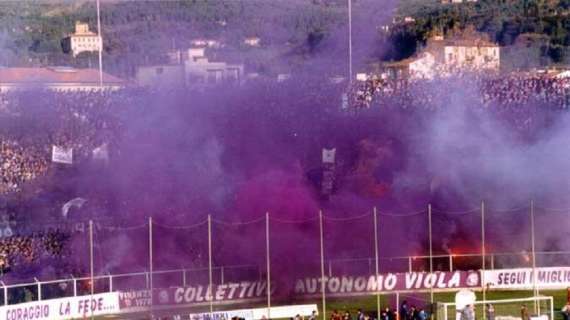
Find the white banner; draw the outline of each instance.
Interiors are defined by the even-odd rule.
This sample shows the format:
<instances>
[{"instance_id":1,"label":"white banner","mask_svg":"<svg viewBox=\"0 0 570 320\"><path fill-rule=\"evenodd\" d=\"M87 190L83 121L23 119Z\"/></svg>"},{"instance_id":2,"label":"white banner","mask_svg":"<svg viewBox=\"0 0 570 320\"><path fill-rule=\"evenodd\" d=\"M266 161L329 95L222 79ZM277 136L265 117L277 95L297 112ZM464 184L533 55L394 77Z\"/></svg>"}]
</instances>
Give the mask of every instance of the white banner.
<instances>
[{"instance_id":1,"label":"white banner","mask_svg":"<svg viewBox=\"0 0 570 320\"><path fill-rule=\"evenodd\" d=\"M308 304L306 305L280 306L281 307L271 307L269 311L270 315L267 314L267 308L261 308L253 309L253 314L254 320L265 319L290 319L296 317L297 314L303 317L308 317L314 312L312 311L317 311L318 316L318 309L316 304Z\"/></svg>"},{"instance_id":2,"label":"white banner","mask_svg":"<svg viewBox=\"0 0 570 320\"><path fill-rule=\"evenodd\" d=\"M66 148L53 145L52 148L52 162L68 164L72 164L73 162L73 149L71 148Z\"/></svg>"},{"instance_id":3,"label":"white banner","mask_svg":"<svg viewBox=\"0 0 570 320\"><path fill-rule=\"evenodd\" d=\"M534 287L533 269L529 268L510 269L490 270L484 271L484 283L491 289L533 289ZM539 289L560 289L570 287L570 267L549 267L547 268L537 268L537 279L536 283Z\"/></svg>"},{"instance_id":4,"label":"white banner","mask_svg":"<svg viewBox=\"0 0 570 320\"><path fill-rule=\"evenodd\" d=\"M200 313L174 316L173 318L177 320L229 320L235 317L247 320L251 320L270 319L267 314L268 308L257 308L255 309L245 309L224 311L209 313ZM317 311L317 304L309 304L307 305L297 305L289 306L271 307L269 311L271 318L285 319L286 318L293 318L297 315L308 317L315 311Z\"/></svg>"},{"instance_id":5,"label":"white banner","mask_svg":"<svg viewBox=\"0 0 570 320\"><path fill-rule=\"evenodd\" d=\"M186 318L178 317L179 319L202 320L230 320L235 317L240 318L246 320L254 320L253 310L249 309L245 309L243 310L236 310L224 311L209 313L203 313L189 314Z\"/></svg>"},{"instance_id":6,"label":"white banner","mask_svg":"<svg viewBox=\"0 0 570 320\"><path fill-rule=\"evenodd\" d=\"M0 320L54 320L77 319L93 316L98 316L119 313L119 294L116 292L112 293L108 293L66 298L32 302L0 307Z\"/></svg>"}]
</instances>

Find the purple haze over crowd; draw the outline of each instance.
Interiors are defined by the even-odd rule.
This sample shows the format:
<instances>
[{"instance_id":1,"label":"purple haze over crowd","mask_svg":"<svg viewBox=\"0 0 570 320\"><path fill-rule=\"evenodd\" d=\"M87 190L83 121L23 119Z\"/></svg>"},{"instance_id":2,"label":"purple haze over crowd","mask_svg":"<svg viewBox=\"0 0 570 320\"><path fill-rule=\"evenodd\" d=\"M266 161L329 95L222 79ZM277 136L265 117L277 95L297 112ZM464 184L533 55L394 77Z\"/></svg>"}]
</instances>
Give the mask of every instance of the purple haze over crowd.
<instances>
[{"instance_id":1,"label":"purple haze over crowd","mask_svg":"<svg viewBox=\"0 0 570 320\"><path fill-rule=\"evenodd\" d=\"M202 92L186 91L179 88L155 92L127 91L128 99L117 99L111 116L121 123L121 135L111 138L111 161L107 166L88 164L56 174L58 187L48 186L43 194L47 202L60 205L76 196L88 199L87 207L70 220L105 219L104 225L123 225L127 230L97 230L97 272L112 272L146 268L148 264L147 227L128 229L145 223L151 215L156 223L154 245L157 269L192 265L203 266L207 264L205 223L187 230L173 228L204 222L208 214L218 221L245 222L263 218L266 211L271 215L273 258L276 270L288 268L291 259L307 262L307 273L318 273L318 225L315 219L319 210L338 219L370 213L375 205L380 211L381 256L419 255L426 252L427 214L406 215L426 210L428 202L441 211L451 212L474 209L486 200L490 209L490 242L507 251L526 251L527 232L515 233L513 229L528 227L527 209L501 212L511 208L528 207L530 199L545 207L566 207L570 184L569 117L567 112L552 112L539 104L519 107L544 110L531 132L520 132L501 116L480 105L478 88L469 87L471 82L460 79L434 82L429 90L444 92L444 101L435 101L438 110L418 110L412 105L385 105L352 113L340 111L341 97L347 86L330 84L327 80L329 68L346 65L346 33L340 28L327 38L321 49L307 58L303 70L284 83L252 82L242 87L219 87ZM265 225L262 221L240 227L214 223L215 265L252 264L263 266ZM329 220L326 250L328 258L373 257L371 216L345 222ZM434 215L435 250L443 254L460 243L470 250L477 250L480 237L479 214L468 215ZM337 148L336 190L329 200L318 195L322 148ZM549 232L539 237L538 250L561 249L568 247L568 223L553 223L551 218L539 218L538 227ZM377 51L367 17L355 19L355 66L361 65L370 54ZM79 260L87 262L85 233L73 240L76 251L85 253ZM28 95L29 108L41 107L41 92Z\"/></svg>"}]
</instances>

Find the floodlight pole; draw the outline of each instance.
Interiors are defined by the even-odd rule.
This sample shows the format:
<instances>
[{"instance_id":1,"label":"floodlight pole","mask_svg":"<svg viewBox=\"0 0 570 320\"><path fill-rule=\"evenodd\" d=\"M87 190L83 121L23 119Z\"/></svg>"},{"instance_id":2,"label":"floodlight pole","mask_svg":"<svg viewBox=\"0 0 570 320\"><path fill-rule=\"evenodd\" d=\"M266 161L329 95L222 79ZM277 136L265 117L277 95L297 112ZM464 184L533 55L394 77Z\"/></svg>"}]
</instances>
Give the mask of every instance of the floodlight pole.
<instances>
[{"instance_id":1,"label":"floodlight pole","mask_svg":"<svg viewBox=\"0 0 570 320\"><path fill-rule=\"evenodd\" d=\"M148 230L149 252L149 283L150 299L151 305L150 303L150 307L151 319L153 316L153 305L154 307L153 300L153 230L152 226L153 224L152 217L149 217L148 222L149 226Z\"/></svg>"},{"instance_id":2,"label":"floodlight pole","mask_svg":"<svg viewBox=\"0 0 570 320\"><path fill-rule=\"evenodd\" d=\"M378 282L379 276L379 265L378 232L378 228L377 209L375 206L373 210L374 226L374 237L375 259L375 275L376 277L375 282L378 284L376 298L377 296L377 319L380 319L380 293L379 280Z\"/></svg>"},{"instance_id":3,"label":"floodlight pole","mask_svg":"<svg viewBox=\"0 0 570 320\"><path fill-rule=\"evenodd\" d=\"M212 248L212 222L211 215L208 215L208 243L209 275L209 280L210 294L209 305L210 317L212 320L213 316L213 277Z\"/></svg>"},{"instance_id":4,"label":"floodlight pole","mask_svg":"<svg viewBox=\"0 0 570 320\"><path fill-rule=\"evenodd\" d=\"M93 222L91 219L89 222L89 232L90 254L90 281L91 285L90 286L90 290L91 300L93 300L94 290L94 284L95 286L94 279L94 255L93 234ZM91 310L91 319L94 319L93 310Z\"/></svg>"},{"instance_id":5,"label":"floodlight pole","mask_svg":"<svg viewBox=\"0 0 570 320\"><path fill-rule=\"evenodd\" d=\"M326 299L325 274L324 251L324 245L323 222L323 218L322 209L319 213L320 246L321 264L321 283L322 305L322 320L326 320Z\"/></svg>"},{"instance_id":6,"label":"floodlight pole","mask_svg":"<svg viewBox=\"0 0 570 320\"><path fill-rule=\"evenodd\" d=\"M267 284L266 289L267 287L267 319L271 319L271 314L270 316L271 310L271 279L270 252L270 241L269 234L270 236L269 229L270 226L269 221L269 212L266 212L266 260L267 278L266 280Z\"/></svg>"},{"instance_id":7,"label":"floodlight pole","mask_svg":"<svg viewBox=\"0 0 570 320\"><path fill-rule=\"evenodd\" d=\"M531 250L532 258L533 288L534 298L538 297L539 293L537 278L538 278L537 270L536 265L536 261L535 238L535 231L534 208L534 202L535 201L531 200L530 205L531 230ZM535 298L534 303L534 312L538 314L540 313L540 309Z\"/></svg>"},{"instance_id":8,"label":"floodlight pole","mask_svg":"<svg viewBox=\"0 0 570 320\"><path fill-rule=\"evenodd\" d=\"M103 41L101 33L101 28L100 7L100 0L96 0L97 14L97 28L99 45L98 48L99 72L99 86L102 91L103 88L103 76L102 55Z\"/></svg>"},{"instance_id":9,"label":"floodlight pole","mask_svg":"<svg viewBox=\"0 0 570 320\"><path fill-rule=\"evenodd\" d=\"M486 285L485 281L486 265L486 255L485 222L485 204L483 200L481 203L481 246L482 264L481 281L483 301L483 320L487 319L486 318L485 305L486 297Z\"/></svg>"},{"instance_id":10,"label":"floodlight pole","mask_svg":"<svg viewBox=\"0 0 570 320\"><path fill-rule=\"evenodd\" d=\"M432 235L432 209L431 204L428 204L428 219L429 247L429 266L430 274L433 274L433 256ZM430 301L433 306L434 300L434 298L433 285L430 289Z\"/></svg>"},{"instance_id":11,"label":"floodlight pole","mask_svg":"<svg viewBox=\"0 0 570 320\"><path fill-rule=\"evenodd\" d=\"M349 84L352 84L353 72L352 67L353 69L352 60L352 0L347 0L348 4L348 19L349 39L348 43L349 47Z\"/></svg>"}]
</instances>

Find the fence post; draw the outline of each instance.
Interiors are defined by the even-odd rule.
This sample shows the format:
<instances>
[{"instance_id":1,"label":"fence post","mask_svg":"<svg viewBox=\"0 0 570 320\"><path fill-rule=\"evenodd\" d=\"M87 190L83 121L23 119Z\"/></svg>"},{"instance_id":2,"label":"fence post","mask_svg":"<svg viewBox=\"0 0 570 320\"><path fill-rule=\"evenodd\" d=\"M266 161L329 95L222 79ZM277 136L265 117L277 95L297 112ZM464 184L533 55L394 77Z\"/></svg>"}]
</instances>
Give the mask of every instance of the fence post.
<instances>
[{"instance_id":1,"label":"fence post","mask_svg":"<svg viewBox=\"0 0 570 320\"><path fill-rule=\"evenodd\" d=\"M326 289L325 282L324 259L324 243L323 220L323 216L322 211L319 211L319 223L320 229L319 227L320 235L320 247L321 269L321 283L322 305L322 320L326 320ZM330 261L329 263L329 267L330 267ZM329 268L329 273L331 271Z\"/></svg>"},{"instance_id":2,"label":"fence post","mask_svg":"<svg viewBox=\"0 0 570 320\"><path fill-rule=\"evenodd\" d=\"M225 278L224 273L224 266L221 266L220 269L220 276L221 284L224 284L225 279L223 278Z\"/></svg>"},{"instance_id":3,"label":"fence post","mask_svg":"<svg viewBox=\"0 0 570 320\"><path fill-rule=\"evenodd\" d=\"M72 275L71 275L73 283L73 291L74 297L77 297L77 279Z\"/></svg>"},{"instance_id":4,"label":"fence post","mask_svg":"<svg viewBox=\"0 0 570 320\"><path fill-rule=\"evenodd\" d=\"M149 254L148 260L149 266L149 273L147 273L148 277L148 285L150 292L150 314L152 319L153 317L153 309L154 305L153 302L153 267L153 222L152 217L151 215L148 219L148 242L149 250L148 254Z\"/></svg>"},{"instance_id":5,"label":"fence post","mask_svg":"<svg viewBox=\"0 0 570 320\"><path fill-rule=\"evenodd\" d=\"M109 292L113 292L113 277L110 273L109 276Z\"/></svg>"},{"instance_id":6,"label":"fence post","mask_svg":"<svg viewBox=\"0 0 570 320\"><path fill-rule=\"evenodd\" d=\"M396 292L396 308L395 306L396 314L396 320L407 320L405 319L401 319L400 310L400 293L398 292Z\"/></svg>"},{"instance_id":7,"label":"fence post","mask_svg":"<svg viewBox=\"0 0 570 320\"><path fill-rule=\"evenodd\" d=\"M428 204L428 215L429 245L429 270L430 274L433 274L433 257L432 236L432 209L431 204ZM433 306L434 300L434 296L433 285L430 289L430 302Z\"/></svg>"},{"instance_id":8,"label":"fence post","mask_svg":"<svg viewBox=\"0 0 570 320\"><path fill-rule=\"evenodd\" d=\"M453 272L453 255L451 254L449 254L449 268L450 272Z\"/></svg>"},{"instance_id":9,"label":"fence post","mask_svg":"<svg viewBox=\"0 0 570 320\"><path fill-rule=\"evenodd\" d=\"M329 277L332 277L332 260L329 260L328 265L328 273Z\"/></svg>"},{"instance_id":10,"label":"fence post","mask_svg":"<svg viewBox=\"0 0 570 320\"><path fill-rule=\"evenodd\" d=\"M212 249L212 222L211 215L208 215L208 255L209 283L210 293L212 296L213 289L213 277L212 270L213 266ZM212 297L209 300L209 308L210 318L214 317L213 316L213 301Z\"/></svg>"},{"instance_id":11,"label":"fence post","mask_svg":"<svg viewBox=\"0 0 570 320\"><path fill-rule=\"evenodd\" d=\"M410 255L408 258L408 272L411 273L412 271L412 258Z\"/></svg>"},{"instance_id":12,"label":"fence post","mask_svg":"<svg viewBox=\"0 0 570 320\"><path fill-rule=\"evenodd\" d=\"M270 235L269 212L266 212L266 259L267 291L267 319L271 319L271 275L270 252Z\"/></svg>"},{"instance_id":13,"label":"fence post","mask_svg":"<svg viewBox=\"0 0 570 320\"><path fill-rule=\"evenodd\" d=\"M184 267L182 270L182 277L183 287L186 287L187 283L186 276L186 270Z\"/></svg>"},{"instance_id":14,"label":"fence post","mask_svg":"<svg viewBox=\"0 0 570 320\"><path fill-rule=\"evenodd\" d=\"M0 283L3 287L4 293L4 306L7 306L8 304L8 289L6 285L3 281L0 281Z\"/></svg>"},{"instance_id":15,"label":"fence post","mask_svg":"<svg viewBox=\"0 0 570 320\"><path fill-rule=\"evenodd\" d=\"M35 277L34 276L34 280L37 284L37 287L38 301L41 301L42 300L41 289L41 282Z\"/></svg>"}]
</instances>

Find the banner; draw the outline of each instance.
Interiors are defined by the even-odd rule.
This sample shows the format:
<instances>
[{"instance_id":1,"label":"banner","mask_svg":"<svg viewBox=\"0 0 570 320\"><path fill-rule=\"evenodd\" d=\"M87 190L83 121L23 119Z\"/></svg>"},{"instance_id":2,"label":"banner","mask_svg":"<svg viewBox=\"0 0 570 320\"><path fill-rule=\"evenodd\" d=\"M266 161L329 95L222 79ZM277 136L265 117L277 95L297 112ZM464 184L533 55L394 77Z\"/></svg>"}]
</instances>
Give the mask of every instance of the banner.
<instances>
[{"instance_id":1,"label":"banner","mask_svg":"<svg viewBox=\"0 0 570 320\"><path fill-rule=\"evenodd\" d=\"M116 293L108 293L66 298L32 302L0 307L0 320L59 320L84 318L92 315L96 316L112 314L119 312L119 295Z\"/></svg>"},{"instance_id":2,"label":"banner","mask_svg":"<svg viewBox=\"0 0 570 320\"><path fill-rule=\"evenodd\" d=\"M66 148L53 145L52 148L52 162L59 163L68 164L72 164L73 162L73 149L71 148Z\"/></svg>"},{"instance_id":3,"label":"banner","mask_svg":"<svg viewBox=\"0 0 570 320\"><path fill-rule=\"evenodd\" d=\"M288 286L272 284L272 296L276 299L293 296L300 299L313 297L320 294L323 285L328 296L349 296L375 293L379 291L383 292L406 291L439 290L481 287L480 275L478 271L456 271L454 272L441 272L427 273L423 272L401 273L390 273L379 275L326 277L322 279L318 277L298 279ZM211 289L209 285L201 285L155 290L153 300L155 305L202 304L206 304L210 301L217 302L233 302L265 300L267 295L267 283L263 281L243 281L239 283L214 284Z\"/></svg>"},{"instance_id":4,"label":"banner","mask_svg":"<svg viewBox=\"0 0 570 320\"><path fill-rule=\"evenodd\" d=\"M484 272L485 285L490 289L533 289L535 284L534 279L533 269L529 268L519 269L511 269L489 270ZM570 267L548 267L544 268L537 268L537 279L536 284L539 289L562 289L570 286Z\"/></svg>"},{"instance_id":5,"label":"banner","mask_svg":"<svg viewBox=\"0 0 570 320\"><path fill-rule=\"evenodd\" d=\"M230 320L236 317L241 319L250 320L254 320L254 315L252 309L246 309L242 310L235 310L218 312L208 313L201 313L191 314L174 317L175 319L204 320Z\"/></svg>"},{"instance_id":6,"label":"banner","mask_svg":"<svg viewBox=\"0 0 570 320\"><path fill-rule=\"evenodd\" d=\"M323 285L328 296L338 296L358 294L370 294L379 291L383 292L402 291L417 291L435 289L454 289L480 287L480 275L478 271L457 271L453 272L439 272L429 273L423 272L401 273L389 273L380 275L362 276L350 276L328 277L321 279L320 277L300 279L295 283L295 294L299 296L306 295L320 295Z\"/></svg>"},{"instance_id":7,"label":"banner","mask_svg":"<svg viewBox=\"0 0 570 320\"><path fill-rule=\"evenodd\" d=\"M256 308L254 309L247 309L224 311L209 313L201 313L177 315L171 318L175 320L229 320L235 317L247 320L251 320L270 319L267 314L268 308ZM309 304L307 305L296 305L290 306L270 307L270 317L276 319L291 319L298 315L305 317L310 317L313 311L317 312L317 304Z\"/></svg>"},{"instance_id":8,"label":"banner","mask_svg":"<svg viewBox=\"0 0 570 320\"><path fill-rule=\"evenodd\" d=\"M131 309L146 308L151 306L151 296L149 290L132 290L134 291L120 292L119 295L119 304L121 310L127 309Z\"/></svg>"},{"instance_id":9,"label":"banner","mask_svg":"<svg viewBox=\"0 0 570 320\"><path fill-rule=\"evenodd\" d=\"M259 299L264 299L267 295L267 283L264 281L245 281L238 283L214 284L213 289L208 285L202 285L163 289L155 291L153 295L153 300L155 304L161 305L184 304L202 303L211 301L217 301L221 302L226 301L246 300L249 301Z\"/></svg>"}]
</instances>

